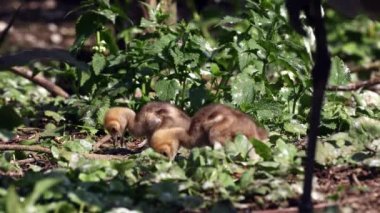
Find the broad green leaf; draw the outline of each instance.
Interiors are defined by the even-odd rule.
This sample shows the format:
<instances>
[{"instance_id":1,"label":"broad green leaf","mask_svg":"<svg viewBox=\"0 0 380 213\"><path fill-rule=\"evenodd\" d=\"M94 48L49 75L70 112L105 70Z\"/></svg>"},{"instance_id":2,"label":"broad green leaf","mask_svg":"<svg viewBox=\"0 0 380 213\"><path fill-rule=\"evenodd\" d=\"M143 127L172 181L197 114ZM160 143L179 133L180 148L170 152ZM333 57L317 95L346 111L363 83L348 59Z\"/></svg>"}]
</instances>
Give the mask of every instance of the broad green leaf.
<instances>
[{"instance_id":1,"label":"broad green leaf","mask_svg":"<svg viewBox=\"0 0 380 213\"><path fill-rule=\"evenodd\" d=\"M292 144L286 144L284 141L280 140L278 142L277 140L275 147L274 146L273 157L274 161L279 163L284 166L289 166L293 164L297 156L297 148Z\"/></svg>"},{"instance_id":2,"label":"broad green leaf","mask_svg":"<svg viewBox=\"0 0 380 213\"><path fill-rule=\"evenodd\" d=\"M239 105L245 104L249 104L253 103L254 99L254 85L255 83L253 79L248 75L244 73L243 73L236 76L231 79L231 92L233 103Z\"/></svg>"},{"instance_id":3,"label":"broad green leaf","mask_svg":"<svg viewBox=\"0 0 380 213\"><path fill-rule=\"evenodd\" d=\"M82 47L87 38L97 31L101 29L103 24L107 22L107 18L105 18L105 16L92 12L88 12L88 13L83 14L79 19L76 24L76 39L71 49L74 51L78 51L78 49Z\"/></svg>"},{"instance_id":4,"label":"broad green leaf","mask_svg":"<svg viewBox=\"0 0 380 213\"><path fill-rule=\"evenodd\" d=\"M155 88L155 90L159 99L164 101L173 100L179 92L181 88L181 87L178 81L174 79L170 79L172 80L160 80L156 83Z\"/></svg>"},{"instance_id":5,"label":"broad green leaf","mask_svg":"<svg viewBox=\"0 0 380 213\"><path fill-rule=\"evenodd\" d=\"M335 164L338 156L339 156L339 150L331 144L326 142L318 141L316 151L316 158L315 156L316 162L317 162L322 165L328 165Z\"/></svg>"},{"instance_id":6,"label":"broad green leaf","mask_svg":"<svg viewBox=\"0 0 380 213\"><path fill-rule=\"evenodd\" d=\"M70 150L70 151L80 153L87 153L92 150L92 144L89 142L83 139L78 139L80 140L69 141L65 142L64 146Z\"/></svg>"},{"instance_id":7,"label":"broad green leaf","mask_svg":"<svg viewBox=\"0 0 380 213\"><path fill-rule=\"evenodd\" d=\"M47 178L37 182L34 187L32 194L25 200L25 204L26 208L28 208L36 204L37 200L39 199L42 194L50 188L58 184L61 180L53 178Z\"/></svg>"},{"instance_id":8,"label":"broad green leaf","mask_svg":"<svg viewBox=\"0 0 380 213\"><path fill-rule=\"evenodd\" d=\"M106 61L105 57L101 54L97 53L95 53L92 59L92 65L95 75L99 75L102 70L104 69L106 65Z\"/></svg>"},{"instance_id":9,"label":"broad green leaf","mask_svg":"<svg viewBox=\"0 0 380 213\"><path fill-rule=\"evenodd\" d=\"M64 116L63 116L56 112L48 110L47 109L44 113L46 117L49 117L54 118L52 119L56 122L64 121L65 120Z\"/></svg>"},{"instance_id":10,"label":"broad green leaf","mask_svg":"<svg viewBox=\"0 0 380 213\"><path fill-rule=\"evenodd\" d=\"M362 139L375 139L380 137L380 120L373 119L368 117L362 117L355 119L351 127L349 135L353 137L358 137ZM361 141L362 144L365 141Z\"/></svg>"},{"instance_id":11,"label":"broad green leaf","mask_svg":"<svg viewBox=\"0 0 380 213\"><path fill-rule=\"evenodd\" d=\"M329 84L334 85L344 85L350 82L350 71L348 67L345 64L339 57L336 56L332 58L331 69L329 80Z\"/></svg>"},{"instance_id":12,"label":"broad green leaf","mask_svg":"<svg viewBox=\"0 0 380 213\"><path fill-rule=\"evenodd\" d=\"M6 204L5 202L6 208L6 212L9 213L24 213L23 205L20 201L20 197L18 195L16 191L15 186L11 185L8 189L6 197Z\"/></svg>"},{"instance_id":13,"label":"broad green leaf","mask_svg":"<svg viewBox=\"0 0 380 213\"><path fill-rule=\"evenodd\" d=\"M295 120L291 120L291 121L284 124L284 128L287 132L299 135L306 135L307 125L305 124L301 124L299 121Z\"/></svg>"},{"instance_id":14,"label":"broad green leaf","mask_svg":"<svg viewBox=\"0 0 380 213\"><path fill-rule=\"evenodd\" d=\"M269 161L272 157L272 152L270 147L265 143L259 140L252 138L250 141L254 148L256 153L262 157L265 161Z\"/></svg>"},{"instance_id":15,"label":"broad green leaf","mask_svg":"<svg viewBox=\"0 0 380 213\"><path fill-rule=\"evenodd\" d=\"M55 159L59 159L60 154L58 148L56 146L52 146L51 149L52 154Z\"/></svg>"},{"instance_id":16,"label":"broad green leaf","mask_svg":"<svg viewBox=\"0 0 380 213\"><path fill-rule=\"evenodd\" d=\"M250 184L254 182L254 174L255 170L254 169L250 169L246 171L242 174L242 175L239 181L239 182L241 189L243 189L250 185Z\"/></svg>"}]
</instances>

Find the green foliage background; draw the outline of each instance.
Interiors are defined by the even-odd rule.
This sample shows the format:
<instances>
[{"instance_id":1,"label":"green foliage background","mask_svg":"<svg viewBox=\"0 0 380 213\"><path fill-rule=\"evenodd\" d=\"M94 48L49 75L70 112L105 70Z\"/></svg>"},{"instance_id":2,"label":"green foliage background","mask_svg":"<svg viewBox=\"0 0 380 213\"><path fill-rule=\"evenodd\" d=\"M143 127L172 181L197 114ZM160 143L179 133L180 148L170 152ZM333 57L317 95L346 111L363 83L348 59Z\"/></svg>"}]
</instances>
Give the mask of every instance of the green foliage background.
<instances>
[{"instance_id":1,"label":"green foliage background","mask_svg":"<svg viewBox=\"0 0 380 213\"><path fill-rule=\"evenodd\" d=\"M0 118L13 122L0 125L0 140L7 141L17 132L16 127L37 127L42 129L39 137L23 140L23 144L37 144L49 148L53 153L51 160L58 168L45 171L38 164L31 167L24 177L16 181L9 178L0 178L0 212L116 212L123 208L146 212L155 212L158 208L173 212L206 208L215 210L250 203L253 210L293 205L288 201L298 197L301 191L302 173L301 161L305 151L297 146L304 141L307 131L307 117L310 110L311 82L310 78L312 39L302 38L291 29L287 22L283 1L277 0L246 1L245 7L234 16L208 17L199 13L196 19L169 26L163 23L167 15L156 8L149 8L150 20L144 19L115 36L111 29L117 18L127 18L126 14L116 5L111 5L108 0L84 1L76 27L77 36L71 51L77 52L91 35L96 37L90 70L83 70L68 66L38 67L42 73L69 78L69 83L74 93L69 99L53 98L27 81L4 72L0 72ZM123 161L95 161L82 158L81 153L93 152L96 136L103 133L102 120L105 112L110 106L121 105L138 110L142 105L153 100L169 101L184 108L190 115L207 103L216 102L228 104L249 114L270 131L269 143L265 145L258 141L249 141L241 136L223 150L213 150L208 147L194 149L190 151L182 150L182 155L172 162L148 149ZM379 167L380 113L380 98L378 93L366 90L349 92L327 92L323 113L317 158L320 167L349 164ZM379 54L372 36L380 33L380 25L363 18L358 18L349 25L342 24L345 20L328 10L329 38L333 55L332 72L329 85L345 85L358 78L357 74L351 74L343 59L348 63L366 63ZM19 151L7 151L0 154L0 170L4 172L16 172L21 170L20 166L11 161L27 158L27 153ZM126 44L126 50L117 49L117 38L121 38ZM72 135L79 132L86 137L78 140ZM253 147L257 152L252 159L249 150ZM322 200L330 198L321 195L314 198Z\"/></svg>"}]
</instances>

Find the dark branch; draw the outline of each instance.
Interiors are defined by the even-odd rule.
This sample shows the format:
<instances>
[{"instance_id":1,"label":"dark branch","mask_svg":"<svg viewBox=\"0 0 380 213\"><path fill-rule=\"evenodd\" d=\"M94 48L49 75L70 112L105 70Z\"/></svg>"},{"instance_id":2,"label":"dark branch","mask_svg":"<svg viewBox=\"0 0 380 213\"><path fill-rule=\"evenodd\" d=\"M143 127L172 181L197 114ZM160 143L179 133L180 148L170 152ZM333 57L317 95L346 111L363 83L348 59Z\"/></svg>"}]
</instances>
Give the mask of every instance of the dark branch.
<instances>
[{"instance_id":1,"label":"dark branch","mask_svg":"<svg viewBox=\"0 0 380 213\"><path fill-rule=\"evenodd\" d=\"M52 154L51 150L45 147L40 146L36 145L29 145L9 144L0 144L0 150L13 150L26 151L39 152L49 154L51 155ZM128 156L105 155L100 154L84 153L79 153L84 157L89 159L100 160L123 160L128 159Z\"/></svg>"},{"instance_id":2,"label":"dark branch","mask_svg":"<svg viewBox=\"0 0 380 213\"><path fill-rule=\"evenodd\" d=\"M380 84L380 79L374 79L370 80L359 82L348 84L349 85L337 86L331 85L327 87L327 90L330 91L354 91L363 88L369 88L378 84Z\"/></svg>"},{"instance_id":3,"label":"dark branch","mask_svg":"<svg viewBox=\"0 0 380 213\"><path fill-rule=\"evenodd\" d=\"M69 94L60 87L47 79L43 76L41 75L37 75L33 76L33 72L30 70L26 68L22 67L13 67L9 70L12 72L27 79L44 88L54 95L60 96L66 98L70 97L69 96Z\"/></svg>"}]
</instances>

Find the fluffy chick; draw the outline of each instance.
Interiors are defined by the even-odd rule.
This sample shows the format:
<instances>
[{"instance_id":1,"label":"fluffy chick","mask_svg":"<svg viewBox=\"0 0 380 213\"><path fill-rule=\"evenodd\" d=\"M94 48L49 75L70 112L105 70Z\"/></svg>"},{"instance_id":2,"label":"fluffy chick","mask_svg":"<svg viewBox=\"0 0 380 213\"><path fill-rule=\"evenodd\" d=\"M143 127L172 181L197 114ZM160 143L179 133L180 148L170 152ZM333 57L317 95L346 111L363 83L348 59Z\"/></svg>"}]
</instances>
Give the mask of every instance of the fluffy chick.
<instances>
[{"instance_id":1,"label":"fluffy chick","mask_svg":"<svg viewBox=\"0 0 380 213\"><path fill-rule=\"evenodd\" d=\"M140 111L136 114L133 110L125 107L114 107L109 109L106 114L104 120L104 126L111 136L113 137L114 141L120 141L120 144L123 145L123 137L126 131L135 136L139 137L144 136L150 138L154 131L161 128L181 127L187 130L190 125L190 118L181 110L175 106L169 103L163 102L150 102L143 106Z\"/></svg>"},{"instance_id":2,"label":"fluffy chick","mask_svg":"<svg viewBox=\"0 0 380 213\"><path fill-rule=\"evenodd\" d=\"M166 102L150 102L142 107L138 114L136 116L134 126L131 130L132 133L137 136L147 136L148 138L158 129L175 127L179 127L183 128L187 130L190 126L191 118L184 112L180 109L174 105Z\"/></svg>"},{"instance_id":3,"label":"fluffy chick","mask_svg":"<svg viewBox=\"0 0 380 213\"><path fill-rule=\"evenodd\" d=\"M134 120L135 118L135 112L132 110L128 108L124 107L111 107L106 113L104 119L104 127L111 136L113 140L114 146L116 145L116 142L119 142L122 147L123 145L123 138L127 128Z\"/></svg>"},{"instance_id":4,"label":"fluffy chick","mask_svg":"<svg viewBox=\"0 0 380 213\"><path fill-rule=\"evenodd\" d=\"M149 140L149 144L155 151L165 155L173 160L180 146L182 146L189 149L198 146L203 146L207 145L212 146L223 145L227 142L233 139L236 135L241 134L245 135L248 138L254 138L262 140L268 137L266 130L260 127L247 115L239 111L225 105L219 104L212 104L200 109L193 117L189 128L187 131L182 128L177 128L161 129L156 131Z\"/></svg>"}]
</instances>

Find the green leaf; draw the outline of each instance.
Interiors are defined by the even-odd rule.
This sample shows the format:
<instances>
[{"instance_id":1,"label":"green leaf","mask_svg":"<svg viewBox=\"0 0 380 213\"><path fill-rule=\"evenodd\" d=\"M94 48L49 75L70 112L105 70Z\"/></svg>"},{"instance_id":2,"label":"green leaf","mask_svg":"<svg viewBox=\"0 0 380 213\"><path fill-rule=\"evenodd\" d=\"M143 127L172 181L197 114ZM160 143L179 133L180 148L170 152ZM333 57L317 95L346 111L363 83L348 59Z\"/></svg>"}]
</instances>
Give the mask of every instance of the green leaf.
<instances>
[{"instance_id":1,"label":"green leaf","mask_svg":"<svg viewBox=\"0 0 380 213\"><path fill-rule=\"evenodd\" d=\"M98 53L94 54L94 55L92 59L92 65L95 75L99 75L101 71L105 68L106 64L106 60L105 57L101 54Z\"/></svg>"},{"instance_id":2,"label":"green leaf","mask_svg":"<svg viewBox=\"0 0 380 213\"><path fill-rule=\"evenodd\" d=\"M89 12L84 14L79 18L79 19L76 24L76 39L73 46L72 45L71 50L76 51L83 46L84 43L87 38L97 31L98 31L103 27L101 26L107 22L107 18L106 18L102 15L93 12Z\"/></svg>"},{"instance_id":3,"label":"green leaf","mask_svg":"<svg viewBox=\"0 0 380 213\"><path fill-rule=\"evenodd\" d=\"M51 149L52 154L55 159L59 159L59 155L60 156L58 148L56 146L52 146Z\"/></svg>"},{"instance_id":4,"label":"green leaf","mask_svg":"<svg viewBox=\"0 0 380 213\"><path fill-rule=\"evenodd\" d=\"M231 79L231 85L232 103L239 105L245 104L249 104L253 103L254 99L254 86L255 82L254 81L248 74L242 73L241 73Z\"/></svg>"},{"instance_id":5,"label":"green leaf","mask_svg":"<svg viewBox=\"0 0 380 213\"><path fill-rule=\"evenodd\" d=\"M110 107L110 100L108 98L104 98L103 100L103 104L96 113L97 118L97 122L99 125L103 125L105 115L107 111Z\"/></svg>"},{"instance_id":6,"label":"green leaf","mask_svg":"<svg viewBox=\"0 0 380 213\"><path fill-rule=\"evenodd\" d=\"M155 85L155 90L159 99L164 101L173 100L179 92L181 88L179 83L177 80L173 79L169 80L159 80Z\"/></svg>"},{"instance_id":7,"label":"green leaf","mask_svg":"<svg viewBox=\"0 0 380 213\"><path fill-rule=\"evenodd\" d=\"M339 57L336 56L332 58L331 70L329 80L329 84L334 85L344 85L350 82L350 71L348 67L345 64Z\"/></svg>"},{"instance_id":8,"label":"green leaf","mask_svg":"<svg viewBox=\"0 0 380 213\"><path fill-rule=\"evenodd\" d=\"M274 146L273 157L274 161L279 163L284 166L289 166L293 164L296 158L298 149L292 144L286 144L284 141L280 140L278 142L277 140L275 147Z\"/></svg>"},{"instance_id":9,"label":"green leaf","mask_svg":"<svg viewBox=\"0 0 380 213\"><path fill-rule=\"evenodd\" d=\"M92 143L88 142L89 141L82 139L78 139L80 140L69 141L64 144L64 146L70 150L70 151L80 153L87 153L92 150Z\"/></svg>"},{"instance_id":10,"label":"green leaf","mask_svg":"<svg viewBox=\"0 0 380 213\"><path fill-rule=\"evenodd\" d=\"M326 142L318 141L316 151L316 156L315 158L316 162L317 162L322 165L329 165L334 164L338 161L336 161L339 156L339 150L336 148L331 144Z\"/></svg>"},{"instance_id":11,"label":"green leaf","mask_svg":"<svg viewBox=\"0 0 380 213\"><path fill-rule=\"evenodd\" d=\"M112 34L111 30L107 29L105 29L100 32L101 40L103 40L105 41L107 46L110 51L110 53L115 55L117 54L119 49L118 48L117 43L113 35Z\"/></svg>"},{"instance_id":12,"label":"green leaf","mask_svg":"<svg viewBox=\"0 0 380 213\"><path fill-rule=\"evenodd\" d=\"M248 169L250 170L245 171L242 175L239 181L240 188L243 189L247 187L252 183L254 182L254 171L256 170L252 169Z\"/></svg>"},{"instance_id":13,"label":"green leaf","mask_svg":"<svg viewBox=\"0 0 380 213\"><path fill-rule=\"evenodd\" d=\"M56 185L61 181L60 179L52 178L47 178L37 182L34 187L32 194L25 200L25 204L26 208L33 206L44 192L48 190L50 188Z\"/></svg>"},{"instance_id":14,"label":"green leaf","mask_svg":"<svg viewBox=\"0 0 380 213\"><path fill-rule=\"evenodd\" d=\"M253 147L252 146L249 140L243 135L240 135L236 136L233 142L229 143L228 142L225 146L226 153L231 155L234 156L240 155L240 156L245 158L248 154L249 150Z\"/></svg>"},{"instance_id":15,"label":"green leaf","mask_svg":"<svg viewBox=\"0 0 380 213\"><path fill-rule=\"evenodd\" d=\"M299 135L306 135L306 132L307 128L306 124L302 124L297 120L291 120L291 121L284 124L284 128L287 132L292 133Z\"/></svg>"},{"instance_id":16,"label":"green leaf","mask_svg":"<svg viewBox=\"0 0 380 213\"><path fill-rule=\"evenodd\" d=\"M213 75L216 76L221 76L222 74L220 70L218 65L214 63L213 62L210 66L210 70Z\"/></svg>"},{"instance_id":17,"label":"green leaf","mask_svg":"<svg viewBox=\"0 0 380 213\"><path fill-rule=\"evenodd\" d=\"M44 113L45 116L47 117L54 118L52 119L56 122L64 121L65 120L64 116L61 115L56 112L48 110L47 109Z\"/></svg>"},{"instance_id":18,"label":"green leaf","mask_svg":"<svg viewBox=\"0 0 380 213\"><path fill-rule=\"evenodd\" d=\"M253 138L253 139L250 140L254 148L256 153L259 155L266 161L270 160L272 158L272 154L271 149L267 144L259 140Z\"/></svg>"},{"instance_id":19,"label":"green leaf","mask_svg":"<svg viewBox=\"0 0 380 213\"><path fill-rule=\"evenodd\" d=\"M21 202L20 203L20 198L17 193L15 188L13 185L8 188L8 189L6 197L6 204L5 202L6 208L6 212L9 213L24 213L23 206Z\"/></svg>"}]
</instances>

